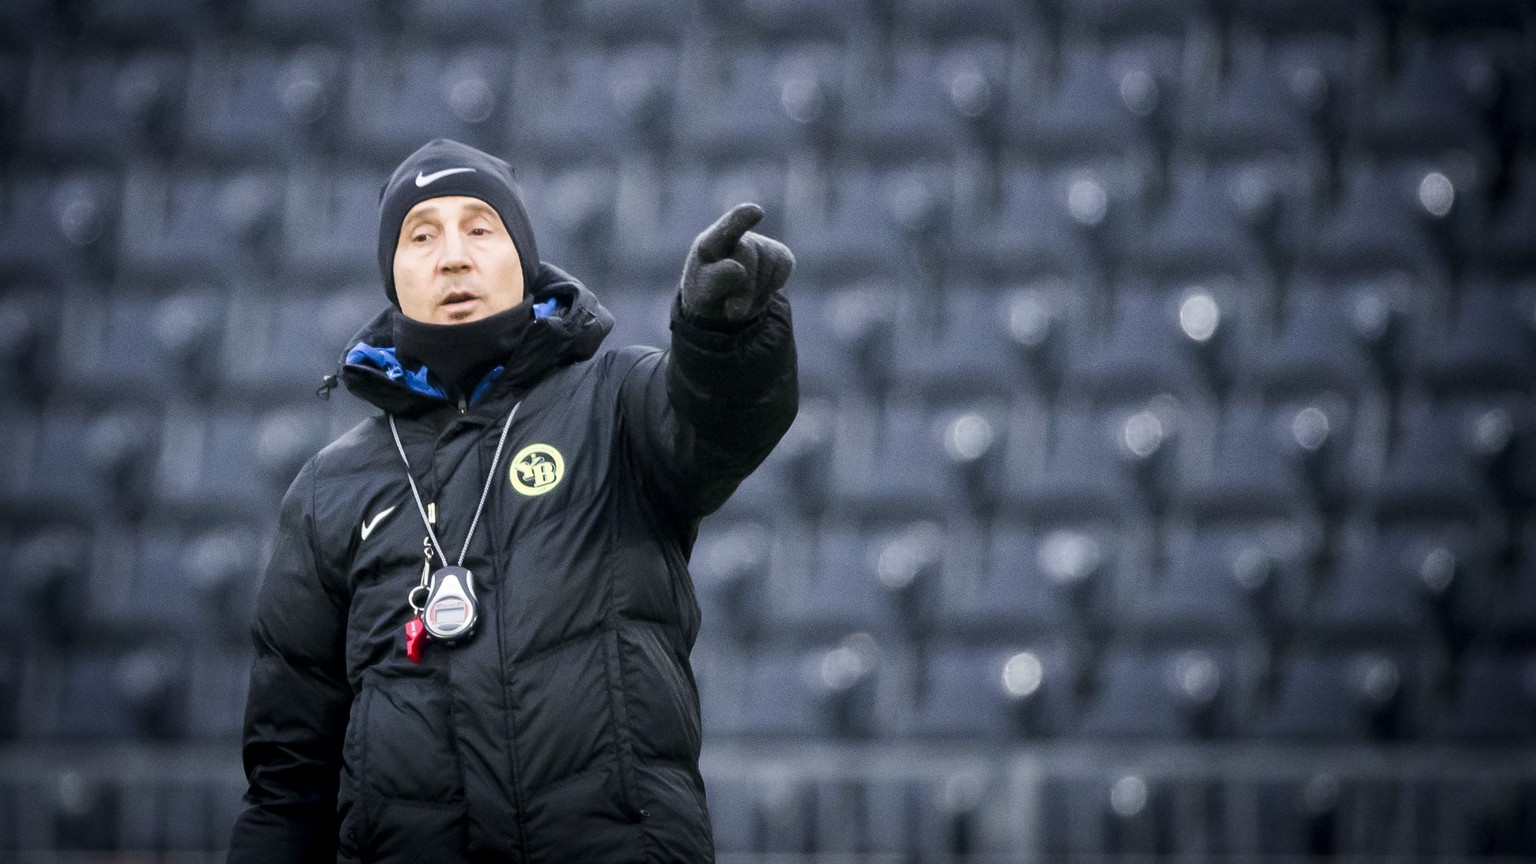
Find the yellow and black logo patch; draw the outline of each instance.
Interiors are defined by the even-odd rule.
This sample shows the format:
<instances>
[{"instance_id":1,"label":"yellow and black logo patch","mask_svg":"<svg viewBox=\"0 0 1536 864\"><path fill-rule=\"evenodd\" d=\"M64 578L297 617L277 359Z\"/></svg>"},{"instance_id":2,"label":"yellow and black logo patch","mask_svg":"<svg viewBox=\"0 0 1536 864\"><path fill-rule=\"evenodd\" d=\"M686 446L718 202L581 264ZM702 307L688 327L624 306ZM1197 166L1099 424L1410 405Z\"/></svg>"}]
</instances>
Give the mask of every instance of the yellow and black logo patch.
<instances>
[{"instance_id":1,"label":"yellow and black logo patch","mask_svg":"<svg viewBox=\"0 0 1536 864\"><path fill-rule=\"evenodd\" d=\"M564 474L564 461L558 450L548 444L534 443L522 448L512 459L509 474L511 484L515 490L526 496L537 496L549 492L558 485Z\"/></svg>"}]
</instances>

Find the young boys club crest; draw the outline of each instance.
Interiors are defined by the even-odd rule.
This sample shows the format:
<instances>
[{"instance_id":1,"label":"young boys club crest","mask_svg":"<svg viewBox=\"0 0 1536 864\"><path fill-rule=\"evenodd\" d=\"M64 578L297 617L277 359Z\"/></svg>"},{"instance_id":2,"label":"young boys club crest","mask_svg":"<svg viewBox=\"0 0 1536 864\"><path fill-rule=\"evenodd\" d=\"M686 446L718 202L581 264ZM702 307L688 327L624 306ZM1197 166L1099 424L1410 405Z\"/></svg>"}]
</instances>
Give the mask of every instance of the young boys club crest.
<instances>
[{"instance_id":1,"label":"young boys club crest","mask_svg":"<svg viewBox=\"0 0 1536 864\"><path fill-rule=\"evenodd\" d=\"M564 461L558 450L547 444L535 443L526 446L516 453L511 462L509 474L511 484L516 491L526 496L538 496L550 491L558 485L564 474Z\"/></svg>"}]
</instances>

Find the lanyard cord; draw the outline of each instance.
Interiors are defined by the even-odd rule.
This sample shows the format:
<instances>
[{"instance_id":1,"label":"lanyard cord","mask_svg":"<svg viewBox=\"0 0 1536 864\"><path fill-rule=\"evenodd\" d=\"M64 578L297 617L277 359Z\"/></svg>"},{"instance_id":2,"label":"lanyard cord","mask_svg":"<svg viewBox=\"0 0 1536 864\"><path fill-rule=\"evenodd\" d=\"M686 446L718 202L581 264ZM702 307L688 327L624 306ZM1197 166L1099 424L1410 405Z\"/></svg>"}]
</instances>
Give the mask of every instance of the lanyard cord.
<instances>
[{"instance_id":1,"label":"lanyard cord","mask_svg":"<svg viewBox=\"0 0 1536 864\"><path fill-rule=\"evenodd\" d=\"M458 557L457 566L462 566L463 562L495 476L501 452L513 419L520 404L520 400L512 408L500 434L489 473L466 536L465 544ZM392 413L388 418L393 438L407 471L407 478L421 518L425 526L432 544L444 566L448 566L446 554L435 533L410 470L410 465L399 436Z\"/></svg>"}]
</instances>

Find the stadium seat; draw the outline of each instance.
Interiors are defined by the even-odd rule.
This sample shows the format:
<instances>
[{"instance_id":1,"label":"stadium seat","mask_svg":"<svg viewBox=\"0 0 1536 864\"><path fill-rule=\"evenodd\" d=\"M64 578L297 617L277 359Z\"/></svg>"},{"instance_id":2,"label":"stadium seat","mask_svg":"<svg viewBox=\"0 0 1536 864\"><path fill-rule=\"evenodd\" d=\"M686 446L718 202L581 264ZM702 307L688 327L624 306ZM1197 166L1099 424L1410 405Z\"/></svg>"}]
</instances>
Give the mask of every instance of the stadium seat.
<instances>
[{"instance_id":1,"label":"stadium seat","mask_svg":"<svg viewBox=\"0 0 1536 864\"><path fill-rule=\"evenodd\" d=\"M69 520L81 524L95 524L115 514L141 514L162 424L158 416L141 408L102 409L80 404L57 403L37 417L13 416L11 430L22 451L5 485L5 502L12 513Z\"/></svg>"},{"instance_id":2,"label":"stadium seat","mask_svg":"<svg viewBox=\"0 0 1536 864\"><path fill-rule=\"evenodd\" d=\"M401 28L412 35L426 33L446 45L461 45L466 43L507 44L522 40L532 42L548 34L541 3L522 4L515 15L506 15L506 8L496 0L411 0L400 8Z\"/></svg>"},{"instance_id":3,"label":"stadium seat","mask_svg":"<svg viewBox=\"0 0 1536 864\"><path fill-rule=\"evenodd\" d=\"M261 52L202 54L190 68L183 150L196 158L226 164L294 163L334 144L335 119L342 113L342 62L338 54L317 47L285 53Z\"/></svg>"},{"instance_id":4,"label":"stadium seat","mask_svg":"<svg viewBox=\"0 0 1536 864\"><path fill-rule=\"evenodd\" d=\"M946 540L942 527L932 522L916 522L862 530L836 525L821 526L806 568L793 574L795 581L783 583L778 600L781 628L813 639L863 630L880 638L928 632L932 627L933 608L945 562Z\"/></svg>"},{"instance_id":5,"label":"stadium seat","mask_svg":"<svg viewBox=\"0 0 1536 864\"><path fill-rule=\"evenodd\" d=\"M976 147L989 150L997 146L1006 108L1007 48L1001 44L967 42L965 46L941 54L911 47L884 61L889 67L877 80L869 97L852 106L843 133L848 148L874 161L907 161L929 157L944 157L959 148Z\"/></svg>"},{"instance_id":6,"label":"stadium seat","mask_svg":"<svg viewBox=\"0 0 1536 864\"><path fill-rule=\"evenodd\" d=\"M10 743L16 740L18 729L18 715L21 703L22 675L28 664L27 657L34 649L29 645L19 651L4 668L0 668L0 742ZM16 551L12 538L0 536L0 553L12 554ZM12 580L8 575L0 579L0 590L10 589ZM5 825L6 814L0 811L0 828ZM0 841L0 851L5 849L4 841ZM6 802L0 801L0 808L4 808Z\"/></svg>"},{"instance_id":7,"label":"stadium seat","mask_svg":"<svg viewBox=\"0 0 1536 864\"><path fill-rule=\"evenodd\" d=\"M13 538L14 566L2 584L17 601L20 612L18 630L25 642L39 650L32 656L45 666L55 657L60 649L77 643L91 633L91 622L78 613L88 605L87 585L95 562L91 561L92 533L78 523L60 522L35 524ZM44 698L38 694L54 683L46 670L31 669L26 661L17 666L23 672L18 704L39 704ZM17 728L23 733L39 729L29 711L16 715Z\"/></svg>"},{"instance_id":8,"label":"stadium seat","mask_svg":"<svg viewBox=\"0 0 1536 864\"><path fill-rule=\"evenodd\" d=\"M190 406L174 407L167 417L164 448L155 482L154 502L188 524L210 525L225 521L269 519L302 463L327 442L326 416L310 405L297 409L278 409L263 413L239 407L194 411Z\"/></svg>"},{"instance_id":9,"label":"stadium seat","mask_svg":"<svg viewBox=\"0 0 1536 864\"><path fill-rule=\"evenodd\" d=\"M232 742L238 739L242 730L251 656L243 647L238 649L224 648L199 652L191 658L187 675L188 679L187 714L184 724L188 740L212 743Z\"/></svg>"},{"instance_id":10,"label":"stadium seat","mask_svg":"<svg viewBox=\"0 0 1536 864\"><path fill-rule=\"evenodd\" d=\"M787 771L765 777L720 776L707 778L708 800L716 847L723 854L797 853L813 847L814 801L808 782Z\"/></svg>"},{"instance_id":11,"label":"stadium seat","mask_svg":"<svg viewBox=\"0 0 1536 864\"><path fill-rule=\"evenodd\" d=\"M1185 296L1138 285L1126 285L1117 293L1109 319L1095 337L1076 342L1068 382L1103 400L1128 401L1169 394L1186 399L1198 399L1205 395L1211 385L1206 358L1220 344L1231 321L1223 319L1220 302L1208 292L1186 292ZM1188 305L1189 293L1204 293L1206 298L1193 307Z\"/></svg>"},{"instance_id":12,"label":"stadium seat","mask_svg":"<svg viewBox=\"0 0 1536 864\"><path fill-rule=\"evenodd\" d=\"M1135 44L1121 50L1102 50L1083 44L1065 45L1056 88L1039 104L1018 104L1009 132L1009 144L1034 158L1061 163L1097 157L1144 157L1155 151L1160 133L1159 123L1173 110L1173 70L1177 69L1178 52L1159 44Z\"/></svg>"},{"instance_id":13,"label":"stadium seat","mask_svg":"<svg viewBox=\"0 0 1536 864\"><path fill-rule=\"evenodd\" d=\"M1290 772L1289 776L1253 781L1235 780L1234 796L1244 815L1232 822L1235 829L1229 836L1233 848L1246 855L1326 857L1352 855L1402 859L1410 856L1412 823L1407 816L1413 810L1403 805L1403 793L1396 783L1376 778L1348 778L1323 766L1320 770Z\"/></svg>"},{"instance_id":14,"label":"stadium seat","mask_svg":"<svg viewBox=\"0 0 1536 864\"><path fill-rule=\"evenodd\" d=\"M1289 292L1277 331L1270 344L1252 347L1249 362L1255 376L1267 391L1277 394L1305 394L1330 390L1346 394L1375 390L1387 367L1395 365L1390 342L1398 317L1387 294L1371 286L1341 291L1325 282L1301 277Z\"/></svg>"},{"instance_id":15,"label":"stadium seat","mask_svg":"<svg viewBox=\"0 0 1536 864\"><path fill-rule=\"evenodd\" d=\"M0 781L0 852L12 853L23 846L24 829L21 824L21 806L20 799L23 794L19 788L20 784L14 781Z\"/></svg>"},{"instance_id":16,"label":"stadium seat","mask_svg":"<svg viewBox=\"0 0 1536 864\"><path fill-rule=\"evenodd\" d=\"M1259 39L1237 41L1232 47L1234 55L1223 85L1210 107L1196 116L1185 140L1204 153L1216 157L1237 158L1276 153L1288 155L1306 154L1321 143L1314 136L1313 123L1321 119L1317 113L1320 106L1306 102L1290 85L1299 68L1307 67L1286 60Z\"/></svg>"},{"instance_id":17,"label":"stadium seat","mask_svg":"<svg viewBox=\"0 0 1536 864\"><path fill-rule=\"evenodd\" d=\"M1234 403L1215 428L1209 458L1181 459L1180 470L1173 472L1175 501L1182 510L1197 516L1225 518L1295 518L1306 514L1314 498L1305 469L1306 450L1296 438L1293 417L1271 413L1257 407ZM1182 440L1187 443L1195 436L1188 434Z\"/></svg>"},{"instance_id":18,"label":"stadium seat","mask_svg":"<svg viewBox=\"0 0 1536 864\"><path fill-rule=\"evenodd\" d=\"M1531 268L1536 265L1536 158L1528 157L1516 162L1510 169L1511 177L1507 188L1492 210L1487 228L1474 245L1474 260L1507 273L1529 273Z\"/></svg>"},{"instance_id":19,"label":"stadium seat","mask_svg":"<svg viewBox=\"0 0 1536 864\"><path fill-rule=\"evenodd\" d=\"M158 803L160 846L171 852L181 852L201 850L222 845L228 830L214 816L216 811L215 800L224 792L219 786L205 780L188 778L158 784L153 797Z\"/></svg>"},{"instance_id":20,"label":"stadium seat","mask_svg":"<svg viewBox=\"0 0 1536 864\"><path fill-rule=\"evenodd\" d=\"M843 92L843 60L830 45L791 45L780 51L761 49L714 53L701 61L694 79L679 82L676 131L679 154L717 164L749 159L780 159L804 146L827 146L835 134Z\"/></svg>"},{"instance_id":21,"label":"stadium seat","mask_svg":"<svg viewBox=\"0 0 1536 864\"><path fill-rule=\"evenodd\" d=\"M1152 651L1131 645L1112 645L1098 658L1094 673L1097 686L1087 698L1078 732L1089 739L1175 740L1226 736L1235 732L1235 704L1240 700L1242 684L1235 661L1228 652L1194 648Z\"/></svg>"},{"instance_id":22,"label":"stadium seat","mask_svg":"<svg viewBox=\"0 0 1536 864\"><path fill-rule=\"evenodd\" d=\"M57 291L40 286L14 282L0 299L0 368L12 384L11 395L13 404L36 406L52 388L54 371L59 362L58 342L61 303Z\"/></svg>"},{"instance_id":23,"label":"stadium seat","mask_svg":"<svg viewBox=\"0 0 1536 864\"><path fill-rule=\"evenodd\" d=\"M238 394L291 404L310 398L326 375L335 374L345 353L352 347L352 338L388 303L379 285L354 284L326 292L281 298L239 294L231 298L229 317L241 325L230 330L223 343L222 382Z\"/></svg>"},{"instance_id":24,"label":"stadium seat","mask_svg":"<svg viewBox=\"0 0 1536 864\"><path fill-rule=\"evenodd\" d=\"M862 4L827 4L814 0L701 0L700 5L707 30L716 29L742 43L790 47L807 42L827 43L830 47L841 48L865 34L870 27L869 12Z\"/></svg>"},{"instance_id":25,"label":"stadium seat","mask_svg":"<svg viewBox=\"0 0 1536 864\"><path fill-rule=\"evenodd\" d=\"M670 322L676 291L670 288L664 291L650 290L609 291L599 299L614 317L614 328L604 340L604 346L615 349L630 346L646 346L668 350L671 344Z\"/></svg>"},{"instance_id":26,"label":"stadium seat","mask_svg":"<svg viewBox=\"0 0 1536 864\"><path fill-rule=\"evenodd\" d=\"M1004 446L1006 419L999 404L986 402L949 406L934 410L893 399L877 422L868 427L856 424L839 442L838 460L831 502L861 516L880 521L915 518L984 509L994 491L992 487Z\"/></svg>"},{"instance_id":27,"label":"stadium seat","mask_svg":"<svg viewBox=\"0 0 1536 864\"><path fill-rule=\"evenodd\" d=\"M957 286L940 295L913 303L901 329L901 341L907 348L894 356L893 387L931 401L967 398L1006 398L1017 392L1038 389L1054 372L1045 344L1051 337L1047 331L1055 322L1037 320L1050 314L1044 307L1052 303L1045 290L1021 288L1003 295L991 290Z\"/></svg>"},{"instance_id":28,"label":"stadium seat","mask_svg":"<svg viewBox=\"0 0 1536 864\"><path fill-rule=\"evenodd\" d=\"M1422 279L1443 279L1445 266L1435 231L1441 230L1441 220L1465 211L1468 189L1456 187L1452 177L1435 171L1432 166L1413 163L1379 166L1356 162L1343 166L1343 193L1335 208L1316 225L1303 253L1308 264L1322 273L1338 279L1400 271ZM1433 173L1440 180L1426 183Z\"/></svg>"},{"instance_id":29,"label":"stadium seat","mask_svg":"<svg viewBox=\"0 0 1536 864\"><path fill-rule=\"evenodd\" d=\"M89 398L122 405L166 402L210 393L225 320L226 299L218 292L190 287L173 294L161 296L118 290L103 296L95 291L77 291L67 295L58 347L60 358L55 379L55 393L73 398Z\"/></svg>"},{"instance_id":30,"label":"stadium seat","mask_svg":"<svg viewBox=\"0 0 1536 864\"><path fill-rule=\"evenodd\" d=\"M1523 856L1536 855L1536 791L1526 779L1516 776L1497 776L1488 778L1436 778L1421 791L1419 811L1425 814L1422 829L1417 833L1424 853L1471 857L1496 854Z\"/></svg>"},{"instance_id":31,"label":"stadium seat","mask_svg":"<svg viewBox=\"0 0 1536 864\"><path fill-rule=\"evenodd\" d=\"M1023 649L945 645L923 657L908 735L916 740L947 739L999 741L1021 737L1040 738L1065 734L1072 722L1076 670L1064 649L1052 646Z\"/></svg>"},{"instance_id":32,"label":"stadium seat","mask_svg":"<svg viewBox=\"0 0 1536 864\"><path fill-rule=\"evenodd\" d=\"M896 320L905 301L899 288L886 280L875 278L852 283L833 283L836 287L808 285L802 293L808 295L795 306L796 345L801 393L805 395L862 397L882 395L890 389L896 349Z\"/></svg>"},{"instance_id":33,"label":"stadium seat","mask_svg":"<svg viewBox=\"0 0 1536 864\"><path fill-rule=\"evenodd\" d=\"M1536 636L1536 528L1528 524L1519 530L1519 538L1513 545L1512 561L1505 574L1505 578L1489 588L1501 599L1492 605L1482 626L1486 633L1498 640L1500 644L1527 644Z\"/></svg>"},{"instance_id":34,"label":"stadium seat","mask_svg":"<svg viewBox=\"0 0 1536 864\"><path fill-rule=\"evenodd\" d=\"M81 34L86 40L132 45L164 45L181 47L209 37L213 29L212 4L188 4L171 0L85 0L77 13L81 26Z\"/></svg>"},{"instance_id":35,"label":"stadium seat","mask_svg":"<svg viewBox=\"0 0 1536 864\"><path fill-rule=\"evenodd\" d=\"M1509 438L1479 424L1487 410L1476 403L1450 403L1442 405L1411 404L1403 409L1399 430L1382 475L1372 491L1378 511L1391 518L1423 517L1474 520L1497 505L1496 490L1490 473Z\"/></svg>"},{"instance_id":36,"label":"stadium seat","mask_svg":"<svg viewBox=\"0 0 1536 864\"><path fill-rule=\"evenodd\" d=\"M55 13L54 6L49 0L17 0L0 8L0 45L8 49L22 49L34 44L38 40L56 36L60 24ZM9 119L9 115L4 113L5 97L0 97L0 118ZM0 73L0 79L9 84L15 82ZM9 64L0 61L0 69ZM18 86L12 93L21 92Z\"/></svg>"},{"instance_id":37,"label":"stadium seat","mask_svg":"<svg viewBox=\"0 0 1536 864\"><path fill-rule=\"evenodd\" d=\"M1001 199L995 219L956 225L956 255L962 262L974 262L971 269L1000 272L1013 279L1041 275L1060 276L1077 285L1094 285L1107 276L1118 249L1115 242L1124 223L1135 222L1139 184L1134 172L1113 164L1093 165L1061 171L1040 171L1031 164L1014 162L1003 168Z\"/></svg>"},{"instance_id":38,"label":"stadium seat","mask_svg":"<svg viewBox=\"0 0 1536 864\"><path fill-rule=\"evenodd\" d=\"M56 849L82 853L104 853L113 849L120 799L114 785L108 780L71 767L46 778L30 778L14 785L17 834L15 845L18 850Z\"/></svg>"},{"instance_id":39,"label":"stadium seat","mask_svg":"<svg viewBox=\"0 0 1536 864\"><path fill-rule=\"evenodd\" d=\"M1303 646L1280 658L1273 700L1262 711L1254 731L1265 739L1345 742L1409 737L1417 732L1413 725L1421 721L1415 691L1420 684L1418 665L1411 655L1377 651L1325 652Z\"/></svg>"},{"instance_id":40,"label":"stadium seat","mask_svg":"<svg viewBox=\"0 0 1536 864\"><path fill-rule=\"evenodd\" d=\"M1045 0L1040 5L1055 6L1068 36L1094 36L1107 41L1145 40L1152 36L1181 37L1192 20L1199 21L1206 10L1206 3L1201 0L1157 0L1153 2L1138 2L1134 0L1078 0L1071 2Z\"/></svg>"},{"instance_id":41,"label":"stadium seat","mask_svg":"<svg viewBox=\"0 0 1536 864\"><path fill-rule=\"evenodd\" d=\"M584 37L595 35L609 42L622 44L646 40L674 40L687 28L679 28L679 23L692 23L691 4L686 0L578 0L568 4L546 4L547 22L550 29L564 29Z\"/></svg>"},{"instance_id":42,"label":"stadium seat","mask_svg":"<svg viewBox=\"0 0 1536 864\"><path fill-rule=\"evenodd\" d=\"M1159 452L1167 447L1162 424L1152 412L1130 411L1099 412L1077 408L1062 408L1051 421L1051 425L1034 433L1039 446L1010 448L999 496L1004 507L1045 519L1099 518L1112 519L1135 510L1149 490L1141 481L1154 478L1146 472L1158 463ZM1141 418L1132 424L1138 450L1130 450L1124 444L1127 425L1133 416Z\"/></svg>"},{"instance_id":43,"label":"stadium seat","mask_svg":"<svg viewBox=\"0 0 1536 864\"><path fill-rule=\"evenodd\" d=\"M1035 23L1030 4L1011 2L1007 0L886 0L892 29L900 38L918 41L961 40L978 37L992 39L1002 36L1013 36L1024 22Z\"/></svg>"},{"instance_id":44,"label":"stadium seat","mask_svg":"<svg viewBox=\"0 0 1536 864\"><path fill-rule=\"evenodd\" d=\"M174 52L138 51L121 54L102 54L89 56L39 55L31 69L26 117L16 116L15 134L24 132L28 151L45 163L84 163L113 166L131 164L138 157L162 157L170 151L179 120L184 116L188 62Z\"/></svg>"},{"instance_id":45,"label":"stadium seat","mask_svg":"<svg viewBox=\"0 0 1536 864\"><path fill-rule=\"evenodd\" d=\"M362 160L372 160L385 170L434 138L448 138L496 153L507 138L500 130L508 110L508 94L512 65L511 53L501 48L479 47L452 52L360 50L353 54L347 73L345 110L342 131L344 149Z\"/></svg>"},{"instance_id":46,"label":"stadium seat","mask_svg":"<svg viewBox=\"0 0 1536 864\"><path fill-rule=\"evenodd\" d=\"M310 3L305 0L244 0L240 5L236 25L241 32L249 33L264 41L287 45L320 42L333 45L358 46L366 44L379 32L381 21L379 4L366 0L338 0L321 4Z\"/></svg>"},{"instance_id":47,"label":"stadium seat","mask_svg":"<svg viewBox=\"0 0 1536 864\"><path fill-rule=\"evenodd\" d=\"M1421 353L1424 376L1439 392L1449 396L1471 396L1483 392L1516 391L1536 377L1536 318L1532 317L1532 297L1522 297L1514 285L1469 281L1459 293L1448 325L1434 345Z\"/></svg>"},{"instance_id":48,"label":"stadium seat","mask_svg":"<svg viewBox=\"0 0 1536 864\"><path fill-rule=\"evenodd\" d=\"M811 212L797 210L789 214L784 241L796 251L797 273L818 281L866 279L876 276L895 278L930 275L937 263L947 232L950 201L945 197L949 184L945 166L919 162L898 170L884 170L862 165L845 169L829 180L829 187Z\"/></svg>"},{"instance_id":49,"label":"stadium seat","mask_svg":"<svg viewBox=\"0 0 1536 864\"><path fill-rule=\"evenodd\" d=\"M1408 642L1416 635L1426 642L1431 632L1455 636L1469 619L1476 620L1479 604L1488 598L1478 590L1486 578L1488 564L1480 550L1487 542L1449 526L1438 529L1392 526L1374 537L1346 534L1335 571L1320 589L1306 629L1316 629L1355 644L1373 640L1387 644Z\"/></svg>"},{"instance_id":50,"label":"stadium seat","mask_svg":"<svg viewBox=\"0 0 1536 864\"><path fill-rule=\"evenodd\" d=\"M560 165L576 160L614 159L660 148L670 140L678 59L672 50L656 45L640 45L616 51L588 50L573 53L524 51L517 59L518 88L513 109L503 123L504 136L517 150Z\"/></svg>"},{"instance_id":51,"label":"stadium seat","mask_svg":"<svg viewBox=\"0 0 1536 864\"><path fill-rule=\"evenodd\" d=\"M380 180L376 175L348 172L294 170L286 187L283 205L281 250L276 259L284 291L305 292L340 283L346 284L378 278L377 243Z\"/></svg>"},{"instance_id":52,"label":"stadium seat","mask_svg":"<svg viewBox=\"0 0 1536 864\"><path fill-rule=\"evenodd\" d=\"M1494 653L1485 650L1470 654L1459 665L1445 711L1436 726L1437 737L1452 741L1491 742L1516 742L1530 739L1536 718L1536 658L1528 653Z\"/></svg>"},{"instance_id":53,"label":"stadium seat","mask_svg":"<svg viewBox=\"0 0 1536 864\"><path fill-rule=\"evenodd\" d=\"M1065 632L1103 627L1117 551L1110 532L1090 523L1051 528L1037 535L1009 521L996 523L983 549L955 553L946 576L939 623L942 631L978 639L1041 638Z\"/></svg>"},{"instance_id":54,"label":"stadium seat","mask_svg":"<svg viewBox=\"0 0 1536 864\"><path fill-rule=\"evenodd\" d=\"M91 171L49 175L40 173L11 175L0 188L0 274L12 279L26 279L53 286L96 276L109 271L118 228L120 185L108 174Z\"/></svg>"},{"instance_id":55,"label":"stadium seat","mask_svg":"<svg viewBox=\"0 0 1536 864\"><path fill-rule=\"evenodd\" d=\"M1128 255L1130 266L1147 277L1168 280L1252 277L1262 271L1260 250L1241 215L1221 174L1198 164L1181 164L1174 169L1170 199L1162 211L1149 214L1147 226L1129 246Z\"/></svg>"},{"instance_id":56,"label":"stadium seat","mask_svg":"<svg viewBox=\"0 0 1536 864\"><path fill-rule=\"evenodd\" d=\"M103 633L114 633L126 639L143 639L164 633L176 633L208 643L241 639L254 608L255 587L260 584L260 545L252 532L237 527L204 532L162 530L131 534L107 534L102 540L106 563L94 571L91 586L91 610Z\"/></svg>"},{"instance_id":57,"label":"stadium seat","mask_svg":"<svg viewBox=\"0 0 1536 864\"><path fill-rule=\"evenodd\" d=\"M1169 532L1164 570L1130 613L1137 624L1155 637L1178 637L1218 640L1283 632L1297 621L1311 576L1306 566L1312 540L1304 523L1222 521L1203 528L1183 527Z\"/></svg>"},{"instance_id":58,"label":"stadium seat","mask_svg":"<svg viewBox=\"0 0 1536 864\"><path fill-rule=\"evenodd\" d=\"M1483 109L1467 85L1467 77L1472 71L1427 41L1403 45L1404 56L1397 74L1369 103L1360 132L1369 142L1372 152L1387 156L1412 155L1439 157L1450 151L1459 151L1485 159L1491 155Z\"/></svg>"},{"instance_id":59,"label":"stadium seat","mask_svg":"<svg viewBox=\"0 0 1536 864\"><path fill-rule=\"evenodd\" d=\"M777 738L863 738L875 732L876 716L873 710L879 673L878 646L865 634L855 634L834 645L810 645L800 649L769 649L749 657L743 671L740 734L750 739Z\"/></svg>"},{"instance_id":60,"label":"stadium seat","mask_svg":"<svg viewBox=\"0 0 1536 864\"><path fill-rule=\"evenodd\" d=\"M822 833L833 849L866 849L876 857L897 857L912 860L959 860L1002 856L1017 846L1011 835L1012 816L1003 804L1005 776L985 763L970 761L935 771L919 772L908 770L862 780L837 782L837 797L830 795L829 783L819 787L826 801L820 812L834 818L822 821L836 829ZM839 814L860 813L864 817L850 824L833 821Z\"/></svg>"},{"instance_id":61,"label":"stadium seat","mask_svg":"<svg viewBox=\"0 0 1536 864\"><path fill-rule=\"evenodd\" d=\"M56 741L110 743L139 738L171 740L181 735L185 669L175 655L164 649L141 648L127 653L95 651L72 654L64 664L56 715L49 733Z\"/></svg>"},{"instance_id":62,"label":"stadium seat","mask_svg":"<svg viewBox=\"0 0 1536 864\"><path fill-rule=\"evenodd\" d=\"M1451 0L1406 0L1403 13L1411 20L1433 31L1438 30L1493 28L1516 30L1524 23L1527 10L1516 0L1472 0L1468 2L1455 2Z\"/></svg>"},{"instance_id":63,"label":"stadium seat","mask_svg":"<svg viewBox=\"0 0 1536 864\"><path fill-rule=\"evenodd\" d=\"M167 173L152 168L130 171L123 195L123 212L134 216L123 221L117 261L119 275L153 282L184 278L189 272L210 280L248 280L265 273L267 248L277 234L282 183L275 169L266 167L230 173L192 172Z\"/></svg>"},{"instance_id":64,"label":"stadium seat","mask_svg":"<svg viewBox=\"0 0 1536 864\"><path fill-rule=\"evenodd\" d=\"M1059 860L1102 860L1110 856L1146 856L1174 848L1178 822L1174 816L1173 784L1163 779L1128 771L1113 776L1048 777L1042 785L1039 809L1040 843L1046 855Z\"/></svg>"},{"instance_id":65,"label":"stadium seat","mask_svg":"<svg viewBox=\"0 0 1536 864\"><path fill-rule=\"evenodd\" d=\"M1371 22L1370 8L1359 4L1330 2L1326 0L1216 0L1215 4L1220 11L1240 25L1276 35L1288 37L1309 36L1320 33L1352 36Z\"/></svg>"},{"instance_id":66,"label":"stadium seat","mask_svg":"<svg viewBox=\"0 0 1536 864\"><path fill-rule=\"evenodd\" d=\"M556 265L581 278L589 278L592 271L607 268L611 257L618 184L617 174L611 169L590 163L575 169L539 171L519 159L513 165L535 233L541 259Z\"/></svg>"}]
</instances>

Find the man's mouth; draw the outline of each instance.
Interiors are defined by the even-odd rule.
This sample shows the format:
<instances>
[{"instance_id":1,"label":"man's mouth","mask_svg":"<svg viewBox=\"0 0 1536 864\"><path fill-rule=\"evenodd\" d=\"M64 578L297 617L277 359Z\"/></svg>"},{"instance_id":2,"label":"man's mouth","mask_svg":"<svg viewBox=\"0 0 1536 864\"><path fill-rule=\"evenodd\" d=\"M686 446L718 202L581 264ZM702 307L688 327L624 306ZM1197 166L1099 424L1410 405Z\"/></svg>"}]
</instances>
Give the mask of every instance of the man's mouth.
<instances>
[{"instance_id":1,"label":"man's mouth","mask_svg":"<svg viewBox=\"0 0 1536 864\"><path fill-rule=\"evenodd\" d=\"M474 293L466 291L453 291L446 295L440 302L440 306L452 306L457 304L475 300L478 297Z\"/></svg>"}]
</instances>

